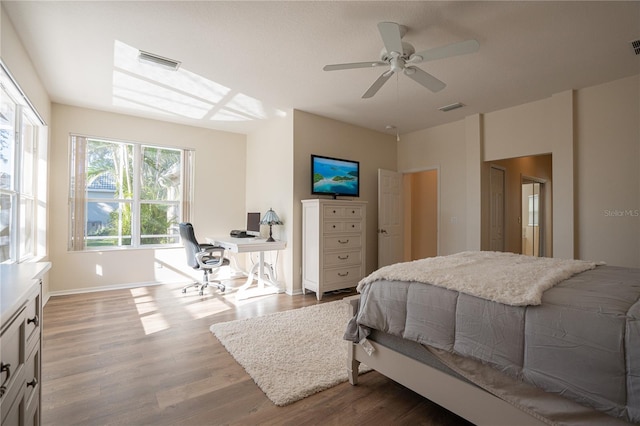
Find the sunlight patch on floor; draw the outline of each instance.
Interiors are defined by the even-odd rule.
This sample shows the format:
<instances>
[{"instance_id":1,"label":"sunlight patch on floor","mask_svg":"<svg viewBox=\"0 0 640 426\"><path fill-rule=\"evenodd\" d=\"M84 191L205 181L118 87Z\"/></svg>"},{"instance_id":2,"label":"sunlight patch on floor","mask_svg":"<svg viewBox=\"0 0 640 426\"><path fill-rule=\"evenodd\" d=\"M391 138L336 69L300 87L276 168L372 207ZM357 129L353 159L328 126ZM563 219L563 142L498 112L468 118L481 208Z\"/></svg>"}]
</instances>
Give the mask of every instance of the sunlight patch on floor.
<instances>
[{"instance_id":1,"label":"sunlight patch on floor","mask_svg":"<svg viewBox=\"0 0 640 426\"><path fill-rule=\"evenodd\" d=\"M230 310L232 306L220 299L210 299L203 303L194 303L184 304L185 308L191 315L195 319L199 319L216 314Z\"/></svg>"}]
</instances>

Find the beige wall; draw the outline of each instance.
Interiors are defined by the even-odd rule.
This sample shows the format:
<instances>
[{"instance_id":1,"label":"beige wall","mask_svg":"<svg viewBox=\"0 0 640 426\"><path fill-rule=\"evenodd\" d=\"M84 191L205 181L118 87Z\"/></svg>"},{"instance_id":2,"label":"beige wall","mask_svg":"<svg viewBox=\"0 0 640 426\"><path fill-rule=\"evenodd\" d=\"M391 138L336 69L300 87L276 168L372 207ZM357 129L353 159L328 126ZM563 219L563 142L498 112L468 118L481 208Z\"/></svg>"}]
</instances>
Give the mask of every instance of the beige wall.
<instances>
[{"instance_id":1,"label":"beige wall","mask_svg":"<svg viewBox=\"0 0 640 426\"><path fill-rule=\"evenodd\" d=\"M575 91L563 92L538 101L482 115L479 120L468 119L401 136L398 152L398 171L409 171L440 166L441 216L440 242L442 255L476 248L475 235L481 235L480 223L472 224L480 210L473 182L481 182L486 176L479 167L480 162L543 154L552 154L553 198L553 257L601 260L613 265L640 267L640 217L636 213L640 208L640 104L640 75ZM459 222L467 215L466 223Z\"/></svg>"},{"instance_id":2,"label":"beige wall","mask_svg":"<svg viewBox=\"0 0 640 426\"><path fill-rule=\"evenodd\" d=\"M440 202L439 209L440 221L439 238L441 256L467 250L467 200L465 195L467 188L466 142L466 129L464 120L402 135L398 147L398 171L406 173L439 168Z\"/></svg>"},{"instance_id":3,"label":"beige wall","mask_svg":"<svg viewBox=\"0 0 640 426\"><path fill-rule=\"evenodd\" d=\"M553 220L553 257L564 258L574 258L574 209L573 194L574 176L573 169L574 165L573 150L574 142L573 127L573 92L564 92L545 99L484 115L483 141L484 153L483 161L487 161L551 153L553 158L552 173L554 179Z\"/></svg>"},{"instance_id":4,"label":"beige wall","mask_svg":"<svg viewBox=\"0 0 640 426\"><path fill-rule=\"evenodd\" d=\"M51 103L47 92L27 53L18 37L12 24L4 11L4 7L0 3L0 57L9 71L47 126L45 135L41 136L38 154L39 158L37 206L37 233L36 237L37 249L37 260L49 260L49 248L50 238L47 232L50 214L49 203L49 186L47 182L49 173L49 147L47 142L50 138L50 126L52 121L51 112ZM49 273L43 279L43 292L46 296L49 291Z\"/></svg>"},{"instance_id":5,"label":"beige wall","mask_svg":"<svg viewBox=\"0 0 640 426\"><path fill-rule=\"evenodd\" d=\"M51 103L47 92L40 78L20 40L18 37L12 24L4 10L4 7L0 5L0 54L3 61L8 67L10 71L35 108L49 126L51 122Z\"/></svg>"},{"instance_id":6,"label":"beige wall","mask_svg":"<svg viewBox=\"0 0 640 426\"><path fill-rule=\"evenodd\" d=\"M576 132L578 142L576 146L576 212L577 248L576 253L579 258L605 261L609 264L640 267L640 75L577 91L576 99Z\"/></svg>"},{"instance_id":7,"label":"beige wall","mask_svg":"<svg viewBox=\"0 0 640 426\"><path fill-rule=\"evenodd\" d=\"M301 252L302 212L300 200L318 197L311 195L310 154L316 154L360 161L360 194L359 201L367 201L367 227L366 270L368 274L377 268L377 169L396 170L396 158L397 152L395 136L359 127L305 112L297 110L294 113L294 181L293 202L294 232L292 244L301 248L295 251L294 266L295 277L293 287L295 292L301 291Z\"/></svg>"},{"instance_id":8,"label":"beige wall","mask_svg":"<svg viewBox=\"0 0 640 426\"><path fill-rule=\"evenodd\" d=\"M131 249L79 252L68 252L67 247L69 223L68 217L69 133L168 146L191 148L195 150L195 189L192 221L198 239L204 241L206 236L225 235L234 227L245 226L245 209L246 139L244 135L222 132L76 107L54 104L51 145L50 204L52 212L49 229L50 241L50 258L54 265L50 273L50 289L53 294L60 292L96 290L110 287L147 283L188 280L190 276L201 277L197 272L187 269L183 249Z\"/></svg>"}]
</instances>

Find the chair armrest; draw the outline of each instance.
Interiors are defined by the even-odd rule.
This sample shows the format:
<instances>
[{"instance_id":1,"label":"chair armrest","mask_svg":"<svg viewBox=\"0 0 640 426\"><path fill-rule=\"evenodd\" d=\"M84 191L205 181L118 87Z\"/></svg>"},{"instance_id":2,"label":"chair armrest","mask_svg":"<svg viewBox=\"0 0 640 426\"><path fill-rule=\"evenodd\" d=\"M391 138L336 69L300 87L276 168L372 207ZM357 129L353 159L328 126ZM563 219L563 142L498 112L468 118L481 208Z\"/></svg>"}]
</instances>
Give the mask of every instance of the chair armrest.
<instances>
[{"instance_id":1,"label":"chair armrest","mask_svg":"<svg viewBox=\"0 0 640 426\"><path fill-rule=\"evenodd\" d=\"M223 265L225 259L224 254L225 249L223 247L205 244L201 244L201 252L196 253L196 260L201 268L206 268L218 267ZM213 263L205 263L212 259L217 259L217 262Z\"/></svg>"}]
</instances>

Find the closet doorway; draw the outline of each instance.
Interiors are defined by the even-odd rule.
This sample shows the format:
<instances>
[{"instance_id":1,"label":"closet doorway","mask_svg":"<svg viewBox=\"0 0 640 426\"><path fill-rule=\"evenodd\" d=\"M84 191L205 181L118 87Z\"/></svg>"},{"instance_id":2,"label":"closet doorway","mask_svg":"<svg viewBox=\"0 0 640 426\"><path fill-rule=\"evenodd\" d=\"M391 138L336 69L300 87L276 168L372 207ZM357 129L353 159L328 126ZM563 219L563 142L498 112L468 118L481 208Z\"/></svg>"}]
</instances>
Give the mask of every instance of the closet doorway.
<instances>
[{"instance_id":1,"label":"closet doorway","mask_svg":"<svg viewBox=\"0 0 640 426\"><path fill-rule=\"evenodd\" d=\"M438 235L439 223L438 204L439 200L438 177L439 173L438 169L431 169L422 171L407 173L403 174L404 226L404 259L407 261L437 256L439 251Z\"/></svg>"},{"instance_id":2,"label":"closet doorway","mask_svg":"<svg viewBox=\"0 0 640 426\"><path fill-rule=\"evenodd\" d=\"M553 257L553 216L552 212L553 196L552 154L541 154L539 155L484 161L482 175L481 249L526 254L533 256Z\"/></svg>"}]
</instances>

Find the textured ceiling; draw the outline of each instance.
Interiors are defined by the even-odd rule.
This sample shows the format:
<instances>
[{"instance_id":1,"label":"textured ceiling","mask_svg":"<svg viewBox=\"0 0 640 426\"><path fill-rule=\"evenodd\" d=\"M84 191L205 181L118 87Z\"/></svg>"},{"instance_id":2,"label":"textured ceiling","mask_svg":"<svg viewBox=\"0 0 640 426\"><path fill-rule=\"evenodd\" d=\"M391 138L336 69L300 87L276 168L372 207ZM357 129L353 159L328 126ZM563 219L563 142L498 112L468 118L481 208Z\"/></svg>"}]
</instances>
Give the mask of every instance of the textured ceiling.
<instances>
[{"instance_id":1,"label":"textured ceiling","mask_svg":"<svg viewBox=\"0 0 640 426\"><path fill-rule=\"evenodd\" d=\"M536 2L357 2L343 1L257 2L179 1L107 2L3 1L3 7L17 31L54 102L142 116L243 133L252 132L262 119L295 108L381 131L391 124L404 133L548 97L564 90L577 89L640 73L640 55L635 56L629 42L640 38L640 1ZM378 60L383 45L376 26L379 21L393 21L409 27L404 39L419 51L474 37L481 45L477 53L420 64L421 68L448 84L444 90L434 94L403 75L393 76L373 99L360 99L363 93L383 71L383 67L326 72L321 69L327 64ZM134 50L140 49L181 61L181 70L190 80L190 89L182 82L162 82L162 90L151 95L149 82L127 89L127 96L138 95L140 100L123 102L120 92L124 81L140 81L134 70L119 63L117 46ZM185 114L180 108L164 107L164 96L177 96L176 102L194 101L203 113ZM445 114L436 108L460 101L465 107Z\"/></svg>"}]
</instances>

